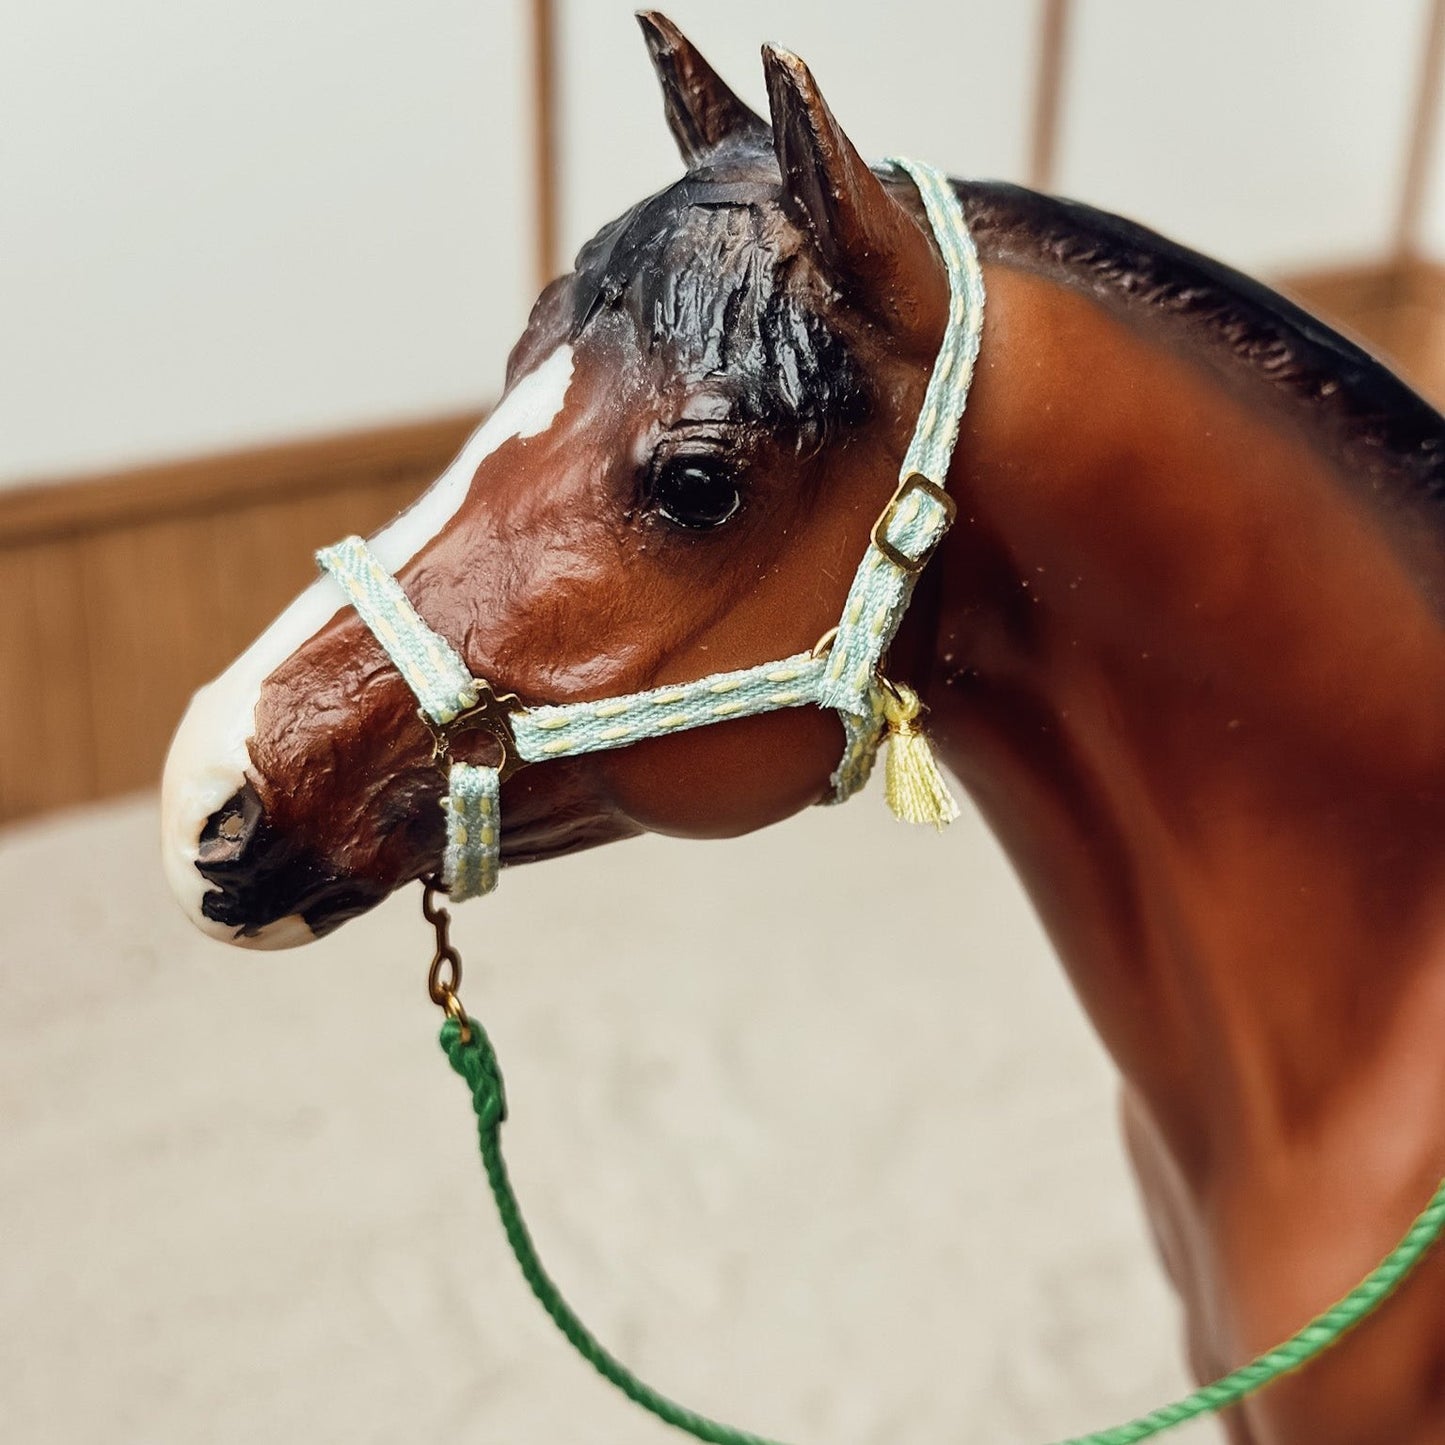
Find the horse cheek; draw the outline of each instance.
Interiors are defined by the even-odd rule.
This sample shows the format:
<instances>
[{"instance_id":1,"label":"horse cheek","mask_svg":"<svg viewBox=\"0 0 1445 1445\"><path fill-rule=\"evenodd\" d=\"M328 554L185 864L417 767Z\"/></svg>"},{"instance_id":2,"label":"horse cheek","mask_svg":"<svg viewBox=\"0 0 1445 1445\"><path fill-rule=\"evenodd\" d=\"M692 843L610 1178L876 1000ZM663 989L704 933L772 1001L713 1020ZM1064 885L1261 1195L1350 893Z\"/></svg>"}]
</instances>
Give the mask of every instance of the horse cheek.
<instances>
[{"instance_id":1,"label":"horse cheek","mask_svg":"<svg viewBox=\"0 0 1445 1445\"><path fill-rule=\"evenodd\" d=\"M842 728L833 714L814 708L801 708L719 724L669 737L650 739L613 754L599 755L605 788L614 806L644 830L670 835L697 838L735 837L779 821L826 797L843 747Z\"/></svg>"}]
</instances>

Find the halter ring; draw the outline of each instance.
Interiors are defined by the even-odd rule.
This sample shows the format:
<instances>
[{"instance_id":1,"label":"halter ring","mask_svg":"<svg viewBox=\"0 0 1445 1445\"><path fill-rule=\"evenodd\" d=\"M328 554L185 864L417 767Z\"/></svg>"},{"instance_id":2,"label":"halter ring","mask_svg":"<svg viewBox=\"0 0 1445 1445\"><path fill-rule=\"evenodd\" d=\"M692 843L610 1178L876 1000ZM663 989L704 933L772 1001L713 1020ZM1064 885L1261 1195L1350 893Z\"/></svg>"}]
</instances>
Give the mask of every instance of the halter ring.
<instances>
[{"instance_id":1,"label":"halter ring","mask_svg":"<svg viewBox=\"0 0 1445 1445\"><path fill-rule=\"evenodd\" d=\"M451 757L453 740L460 734L480 731L489 735L499 747L500 759L497 768L500 780L505 781L529 762L520 755L511 719L513 713L522 710L522 703L515 693L497 694L488 682L477 680L477 701L445 724L439 724L422 708L418 713L433 738L433 763L445 771Z\"/></svg>"}]
</instances>

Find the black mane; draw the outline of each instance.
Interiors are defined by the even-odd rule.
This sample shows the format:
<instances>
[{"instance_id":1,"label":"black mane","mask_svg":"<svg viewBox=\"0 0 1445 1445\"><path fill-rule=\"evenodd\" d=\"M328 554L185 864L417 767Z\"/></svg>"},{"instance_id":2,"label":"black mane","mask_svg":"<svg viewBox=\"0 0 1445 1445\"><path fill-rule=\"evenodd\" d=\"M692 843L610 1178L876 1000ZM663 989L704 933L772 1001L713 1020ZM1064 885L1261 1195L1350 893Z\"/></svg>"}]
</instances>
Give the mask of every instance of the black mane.
<instances>
[{"instance_id":1,"label":"black mane","mask_svg":"<svg viewBox=\"0 0 1445 1445\"><path fill-rule=\"evenodd\" d=\"M1137 224L1093 208L1002 183L955 182L980 248L1013 262L1082 282L1103 300L1185 320L1255 372L1264 382L1311 406L1332 425L1371 486L1388 486L1412 500L1423 501L1438 520L1445 509L1445 418L1382 363L1283 296L1240 272L1185 248Z\"/></svg>"},{"instance_id":2,"label":"black mane","mask_svg":"<svg viewBox=\"0 0 1445 1445\"><path fill-rule=\"evenodd\" d=\"M799 237L782 223L775 166L771 173L718 175L697 170L626 212L585 245L577 258L573 282L573 334L579 332L601 313L620 309L629 314L652 349L666 352L670 366L691 381L717 380L733 395L738 418L793 431L814 440L836 424L859 420L865 407L865 387L845 344L819 312L820 287L808 284L810 270L799 253Z\"/></svg>"},{"instance_id":3,"label":"black mane","mask_svg":"<svg viewBox=\"0 0 1445 1445\"><path fill-rule=\"evenodd\" d=\"M691 380L719 379L733 393L740 417L814 436L866 413L866 384L843 341L822 315L815 270L800 254L799 237L781 221L776 167L770 153L739 150L715 166L696 169L608 225L580 251L573 279L573 335L604 311L625 310L653 349L666 351L671 365ZM1303 403L1334 432L1367 487L1420 504L1445 525L1445 418L1372 355L1269 287L1129 220L1004 182L954 182L982 253L1082 286L1105 303L1186 326L1287 398Z\"/></svg>"}]
</instances>

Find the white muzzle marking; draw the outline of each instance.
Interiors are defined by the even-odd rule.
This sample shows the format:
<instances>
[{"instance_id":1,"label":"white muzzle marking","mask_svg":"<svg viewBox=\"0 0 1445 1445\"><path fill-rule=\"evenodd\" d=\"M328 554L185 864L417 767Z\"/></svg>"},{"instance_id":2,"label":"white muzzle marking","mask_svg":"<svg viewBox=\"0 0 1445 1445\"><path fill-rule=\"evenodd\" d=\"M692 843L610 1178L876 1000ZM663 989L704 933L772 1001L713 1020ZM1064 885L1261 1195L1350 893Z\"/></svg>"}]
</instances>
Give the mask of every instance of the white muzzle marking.
<instances>
[{"instance_id":1,"label":"white muzzle marking","mask_svg":"<svg viewBox=\"0 0 1445 1445\"><path fill-rule=\"evenodd\" d=\"M226 671L195 694L170 745L162 783L162 862L171 889L187 916L212 937L253 948L284 948L307 942L315 935L298 915L279 919L248 937L203 916L201 902L210 886L196 868L200 836L206 823L243 785L250 762L249 745L255 729L255 710L264 680L349 604L333 579L322 576L297 597ZM460 508L483 461L507 441L545 433L562 412L573 372L573 348L563 344L518 382L469 440L454 462L421 498L373 538L372 549L392 572L402 568L448 525Z\"/></svg>"}]
</instances>

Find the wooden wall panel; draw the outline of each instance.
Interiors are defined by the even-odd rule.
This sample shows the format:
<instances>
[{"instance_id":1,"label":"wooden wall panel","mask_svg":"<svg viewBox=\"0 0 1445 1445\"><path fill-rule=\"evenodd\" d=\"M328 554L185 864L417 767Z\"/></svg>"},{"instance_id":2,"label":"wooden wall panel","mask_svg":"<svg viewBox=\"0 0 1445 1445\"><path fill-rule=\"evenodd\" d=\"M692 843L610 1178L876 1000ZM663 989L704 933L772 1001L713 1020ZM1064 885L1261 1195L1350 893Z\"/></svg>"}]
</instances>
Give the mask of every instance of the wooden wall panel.
<instances>
[{"instance_id":1,"label":"wooden wall panel","mask_svg":"<svg viewBox=\"0 0 1445 1445\"><path fill-rule=\"evenodd\" d=\"M0 822L156 784L169 738L192 691L227 665L315 575L314 549L349 532L371 533L411 501L444 469L478 419L472 415L136 472L130 475L0 495Z\"/></svg>"},{"instance_id":2,"label":"wooden wall panel","mask_svg":"<svg viewBox=\"0 0 1445 1445\"><path fill-rule=\"evenodd\" d=\"M206 524L203 519L189 519L104 531L79 540L75 545L81 559L84 606L92 646L91 697L97 740L97 792L102 796L140 786L152 775L152 729L161 716L177 716L180 689L198 672L196 637L205 622L202 594L197 590L194 545ZM191 598L189 607L168 605L177 594Z\"/></svg>"},{"instance_id":3,"label":"wooden wall panel","mask_svg":"<svg viewBox=\"0 0 1445 1445\"><path fill-rule=\"evenodd\" d=\"M33 723L42 735L43 768L28 770L23 783L29 796L44 798L48 789L54 787L65 804L93 796L97 779L95 713L89 704L90 682L88 666L71 666L69 659L88 664L91 658L90 637L81 597L81 565L71 550L58 545L39 548L31 560L32 636L40 662L35 686L26 693L33 711Z\"/></svg>"},{"instance_id":4,"label":"wooden wall panel","mask_svg":"<svg viewBox=\"0 0 1445 1445\"><path fill-rule=\"evenodd\" d=\"M0 551L0 752L0 818L18 816L96 796L96 770L90 699L90 646L80 587L80 562L72 548L52 542L17 551Z\"/></svg>"}]
</instances>

